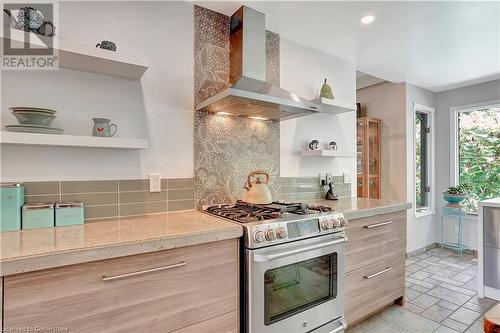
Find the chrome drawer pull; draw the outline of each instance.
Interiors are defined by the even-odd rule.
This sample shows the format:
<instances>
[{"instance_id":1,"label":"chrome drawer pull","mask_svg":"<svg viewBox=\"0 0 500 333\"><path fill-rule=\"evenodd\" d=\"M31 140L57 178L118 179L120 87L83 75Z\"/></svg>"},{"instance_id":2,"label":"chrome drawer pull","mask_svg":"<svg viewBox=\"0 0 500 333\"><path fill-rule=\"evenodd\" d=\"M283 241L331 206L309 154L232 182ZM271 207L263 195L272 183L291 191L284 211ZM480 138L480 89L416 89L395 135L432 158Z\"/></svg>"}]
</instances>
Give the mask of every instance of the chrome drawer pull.
<instances>
[{"instance_id":1,"label":"chrome drawer pull","mask_svg":"<svg viewBox=\"0 0 500 333\"><path fill-rule=\"evenodd\" d=\"M393 221L387 221L383 222L369 225L365 225L364 228L369 229L383 226L388 225L393 223Z\"/></svg>"},{"instance_id":2,"label":"chrome drawer pull","mask_svg":"<svg viewBox=\"0 0 500 333\"><path fill-rule=\"evenodd\" d=\"M187 263L183 261L180 262L175 264L148 269L134 272L117 275L111 276L102 276L102 280L105 281L111 281L119 279L127 278L154 272L166 270L174 268L181 267L187 265Z\"/></svg>"},{"instance_id":3,"label":"chrome drawer pull","mask_svg":"<svg viewBox=\"0 0 500 333\"><path fill-rule=\"evenodd\" d=\"M364 278L366 279L370 279L379 275L383 274L392 270L392 267L387 267L387 268L383 270L378 272L371 275L366 276L365 274Z\"/></svg>"}]
</instances>

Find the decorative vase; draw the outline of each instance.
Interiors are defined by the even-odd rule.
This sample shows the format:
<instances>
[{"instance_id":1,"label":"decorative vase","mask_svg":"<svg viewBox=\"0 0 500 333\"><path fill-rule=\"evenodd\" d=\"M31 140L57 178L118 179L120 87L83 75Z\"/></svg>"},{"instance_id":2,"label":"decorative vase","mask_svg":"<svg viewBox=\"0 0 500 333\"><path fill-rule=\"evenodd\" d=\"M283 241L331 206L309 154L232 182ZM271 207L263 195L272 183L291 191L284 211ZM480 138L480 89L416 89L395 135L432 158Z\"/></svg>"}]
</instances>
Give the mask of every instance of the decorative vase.
<instances>
[{"instance_id":1,"label":"decorative vase","mask_svg":"<svg viewBox=\"0 0 500 333\"><path fill-rule=\"evenodd\" d=\"M327 84L327 80L325 77L324 83L321 88L320 95L320 97L334 100L334 96L331 87Z\"/></svg>"}]
</instances>

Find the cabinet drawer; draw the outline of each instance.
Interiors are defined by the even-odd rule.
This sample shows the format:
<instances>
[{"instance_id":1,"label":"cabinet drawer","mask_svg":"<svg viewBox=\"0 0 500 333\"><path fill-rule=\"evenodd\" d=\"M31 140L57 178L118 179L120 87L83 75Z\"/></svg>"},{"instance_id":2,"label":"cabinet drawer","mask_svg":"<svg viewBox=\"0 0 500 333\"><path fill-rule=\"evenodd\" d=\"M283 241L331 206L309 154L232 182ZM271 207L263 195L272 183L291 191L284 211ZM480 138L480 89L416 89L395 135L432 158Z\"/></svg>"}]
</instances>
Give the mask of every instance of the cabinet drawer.
<instances>
[{"instance_id":1,"label":"cabinet drawer","mask_svg":"<svg viewBox=\"0 0 500 333\"><path fill-rule=\"evenodd\" d=\"M201 322L238 309L238 240L235 239L163 251L75 265L4 277L4 327L61 327L68 328L70 332L168 332Z\"/></svg>"},{"instance_id":2,"label":"cabinet drawer","mask_svg":"<svg viewBox=\"0 0 500 333\"><path fill-rule=\"evenodd\" d=\"M346 275L346 318L349 324L355 323L383 307L391 303L398 298L404 296L405 280L405 258L403 254L399 257L385 260L358 270L351 272Z\"/></svg>"},{"instance_id":3,"label":"cabinet drawer","mask_svg":"<svg viewBox=\"0 0 500 333\"><path fill-rule=\"evenodd\" d=\"M181 329L172 333L239 333L239 311L234 311L227 314L222 315Z\"/></svg>"},{"instance_id":4,"label":"cabinet drawer","mask_svg":"<svg viewBox=\"0 0 500 333\"><path fill-rule=\"evenodd\" d=\"M406 253L406 214L402 212L380 215L374 217L350 220L346 230L348 239L346 246L346 272L350 272L382 260Z\"/></svg>"}]
</instances>

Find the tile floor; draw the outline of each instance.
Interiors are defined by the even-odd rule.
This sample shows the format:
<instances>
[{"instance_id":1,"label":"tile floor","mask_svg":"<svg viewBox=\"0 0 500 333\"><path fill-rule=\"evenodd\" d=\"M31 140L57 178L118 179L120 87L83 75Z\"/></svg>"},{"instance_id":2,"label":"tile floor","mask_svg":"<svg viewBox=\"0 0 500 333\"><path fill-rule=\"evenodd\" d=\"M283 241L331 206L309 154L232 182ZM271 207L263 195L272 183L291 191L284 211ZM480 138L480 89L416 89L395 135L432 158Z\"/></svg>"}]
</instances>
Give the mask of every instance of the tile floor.
<instances>
[{"instance_id":1,"label":"tile floor","mask_svg":"<svg viewBox=\"0 0 500 333\"><path fill-rule=\"evenodd\" d=\"M446 250L442 252L437 248L406 259L406 300L404 306L393 305L358 324L349 329L347 333L391 333L395 332L410 333L454 333L458 332L483 333L483 313L497 303L489 298L481 299L477 297L477 264L472 255L466 254L461 257L453 252Z\"/></svg>"}]
</instances>

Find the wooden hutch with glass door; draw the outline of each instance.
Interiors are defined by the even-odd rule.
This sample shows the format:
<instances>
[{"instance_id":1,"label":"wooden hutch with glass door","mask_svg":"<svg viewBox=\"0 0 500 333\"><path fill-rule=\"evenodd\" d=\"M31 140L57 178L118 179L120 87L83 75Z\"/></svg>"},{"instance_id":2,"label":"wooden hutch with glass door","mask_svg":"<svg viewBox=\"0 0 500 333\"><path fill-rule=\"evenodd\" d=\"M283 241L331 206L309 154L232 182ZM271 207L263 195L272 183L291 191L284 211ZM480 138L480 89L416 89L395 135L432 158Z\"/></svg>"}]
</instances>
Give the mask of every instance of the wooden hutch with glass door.
<instances>
[{"instance_id":1,"label":"wooden hutch with glass door","mask_svg":"<svg viewBox=\"0 0 500 333\"><path fill-rule=\"evenodd\" d=\"M380 168L381 160L381 147L380 143L381 133L381 123L379 119L365 117L357 118L357 196L374 199L380 199L381 177L381 172Z\"/></svg>"}]
</instances>

